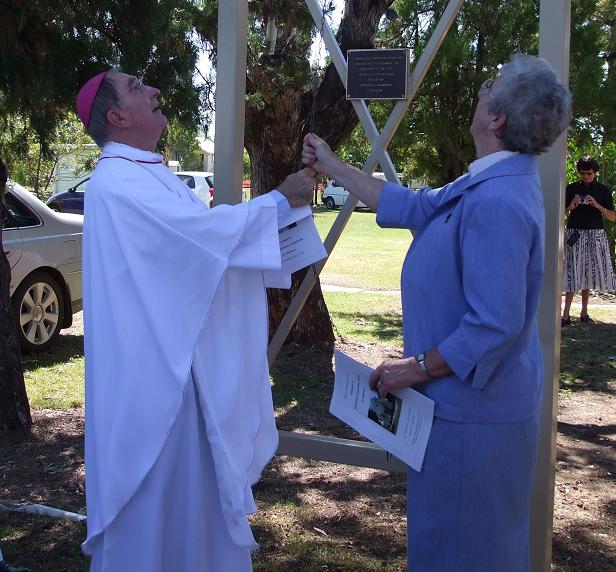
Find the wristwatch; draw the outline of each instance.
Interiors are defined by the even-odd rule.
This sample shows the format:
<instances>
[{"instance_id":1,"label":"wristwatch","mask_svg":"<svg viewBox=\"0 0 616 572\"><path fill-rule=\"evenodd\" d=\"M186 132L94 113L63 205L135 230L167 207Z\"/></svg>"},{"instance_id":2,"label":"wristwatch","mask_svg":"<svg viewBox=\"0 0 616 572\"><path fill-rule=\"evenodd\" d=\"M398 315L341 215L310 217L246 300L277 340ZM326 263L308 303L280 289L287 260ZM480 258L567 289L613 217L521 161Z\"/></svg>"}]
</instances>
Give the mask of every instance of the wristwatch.
<instances>
[{"instance_id":1,"label":"wristwatch","mask_svg":"<svg viewBox=\"0 0 616 572\"><path fill-rule=\"evenodd\" d=\"M425 362L426 356L424 352L418 354L416 358L415 358L423 372L425 372L429 379L432 379L432 374L431 376L429 372L427 366Z\"/></svg>"}]
</instances>

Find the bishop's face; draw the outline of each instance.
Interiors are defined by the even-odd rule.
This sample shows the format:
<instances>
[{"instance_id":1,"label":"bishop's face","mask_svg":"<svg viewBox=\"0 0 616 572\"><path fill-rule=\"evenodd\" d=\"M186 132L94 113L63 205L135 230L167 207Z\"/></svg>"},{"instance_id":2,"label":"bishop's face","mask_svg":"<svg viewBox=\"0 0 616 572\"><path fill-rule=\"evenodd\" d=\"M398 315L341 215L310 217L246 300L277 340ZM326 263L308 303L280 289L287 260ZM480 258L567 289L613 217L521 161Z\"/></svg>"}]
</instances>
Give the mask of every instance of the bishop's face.
<instances>
[{"instance_id":1,"label":"bishop's face","mask_svg":"<svg viewBox=\"0 0 616 572\"><path fill-rule=\"evenodd\" d=\"M167 125L167 120L160 108L158 98L160 92L157 88L145 85L137 77L123 73L116 73L111 77L120 99L118 115L123 119L123 127L130 130L133 138L141 139L149 146L154 148L162 132Z\"/></svg>"}]
</instances>

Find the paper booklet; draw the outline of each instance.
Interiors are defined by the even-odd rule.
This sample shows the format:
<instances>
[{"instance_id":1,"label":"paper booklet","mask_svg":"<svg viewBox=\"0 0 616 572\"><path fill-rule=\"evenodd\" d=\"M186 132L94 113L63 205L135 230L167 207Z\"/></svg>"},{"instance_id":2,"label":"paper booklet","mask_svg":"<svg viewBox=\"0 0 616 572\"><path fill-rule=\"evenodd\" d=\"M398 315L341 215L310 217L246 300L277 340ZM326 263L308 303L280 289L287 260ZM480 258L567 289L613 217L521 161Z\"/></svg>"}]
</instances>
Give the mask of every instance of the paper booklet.
<instances>
[{"instance_id":1,"label":"paper booklet","mask_svg":"<svg viewBox=\"0 0 616 572\"><path fill-rule=\"evenodd\" d=\"M326 257L327 253L314 223L312 209L308 204L302 207L291 209L289 214L281 223L279 230L279 236L282 266L280 270L269 270L264 272L266 287L291 288L291 274L316 262Z\"/></svg>"},{"instance_id":2,"label":"paper booklet","mask_svg":"<svg viewBox=\"0 0 616 572\"><path fill-rule=\"evenodd\" d=\"M377 392L370 389L368 382L372 369L337 350L335 350L335 373L334 390L330 406L330 412L362 435L394 455L417 471L421 471L426 448L432 425L434 410L434 401L412 389L406 388L389 393L385 398L381 398Z\"/></svg>"}]
</instances>

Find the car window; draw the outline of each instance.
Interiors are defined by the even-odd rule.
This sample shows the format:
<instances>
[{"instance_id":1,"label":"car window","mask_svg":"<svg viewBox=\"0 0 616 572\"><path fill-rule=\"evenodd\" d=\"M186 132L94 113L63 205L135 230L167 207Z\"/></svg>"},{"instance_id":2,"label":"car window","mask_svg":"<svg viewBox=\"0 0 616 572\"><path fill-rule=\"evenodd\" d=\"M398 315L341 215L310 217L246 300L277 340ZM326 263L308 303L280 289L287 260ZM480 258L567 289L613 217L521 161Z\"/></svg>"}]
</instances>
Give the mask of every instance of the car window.
<instances>
[{"instance_id":1,"label":"car window","mask_svg":"<svg viewBox=\"0 0 616 572\"><path fill-rule=\"evenodd\" d=\"M40 224L38 217L25 205L20 201L11 193L5 193L2 199L4 204L11 215L3 228L8 228L36 226Z\"/></svg>"},{"instance_id":2,"label":"car window","mask_svg":"<svg viewBox=\"0 0 616 572\"><path fill-rule=\"evenodd\" d=\"M79 192L84 192L88 186L89 178L80 182L76 185L75 185L74 189Z\"/></svg>"},{"instance_id":3,"label":"car window","mask_svg":"<svg viewBox=\"0 0 616 572\"><path fill-rule=\"evenodd\" d=\"M179 175L176 175L182 182L188 185L191 189L195 189L195 181L194 177L187 175L183 175L177 174Z\"/></svg>"},{"instance_id":4,"label":"car window","mask_svg":"<svg viewBox=\"0 0 616 572\"><path fill-rule=\"evenodd\" d=\"M0 227L1 229L14 227L15 226L9 213L8 209L5 205L4 200L4 194L0 198Z\"/></svg>"},{"instance_id":5,"label":"car window","mask_svg":"<svg viewBox=\"0 0 616 572\"><path fill-rule=\"evenodd\" d=\"M213 176L206 176L205 178L209 186L209 188L213 188L214 186L214 181Z\"/></svg>"}]
</instances>

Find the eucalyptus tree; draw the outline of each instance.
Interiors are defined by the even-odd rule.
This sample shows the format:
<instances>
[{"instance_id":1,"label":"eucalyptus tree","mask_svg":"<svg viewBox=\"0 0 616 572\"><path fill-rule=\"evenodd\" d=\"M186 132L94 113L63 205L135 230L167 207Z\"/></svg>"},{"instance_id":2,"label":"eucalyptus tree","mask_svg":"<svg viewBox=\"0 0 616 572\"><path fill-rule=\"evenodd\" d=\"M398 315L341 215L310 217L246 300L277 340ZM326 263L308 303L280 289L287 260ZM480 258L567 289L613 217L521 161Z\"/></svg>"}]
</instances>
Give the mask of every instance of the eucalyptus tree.
<instances>
[{"instance_id":1,"label":"eucalyptus tree","mask_svg":"<svg viewBox=\"0 0 616 572\"><path fill-rule=\"evenodd\" d=\"M310 49L317 30L303 0L263 0L249 2L249 30L246 87L246 123L244 143L251 160L251 187L254 195L265 193L280 183L287 174L300 168L302 137L310 130L320 134L336 150L358 124L352 105L346 99L344 88L332 63L323 69L310 65ZM337 39L344 54L350 48L373 48L379 23L393 0L350 0L345 3L345 12L337 34ZM330 319L318 281L290 335L290 339L303 343L324 343L331 346L334 338ZM195 25L199 35L214 53L216 48L217 28L217 1L199 2L200 13ZM270 290L270 334L280 321L304 273L295 274L292 291ZM333 10L333 3L329 0L322 0L323 19Z\"/></svg>"}]
</instances>

